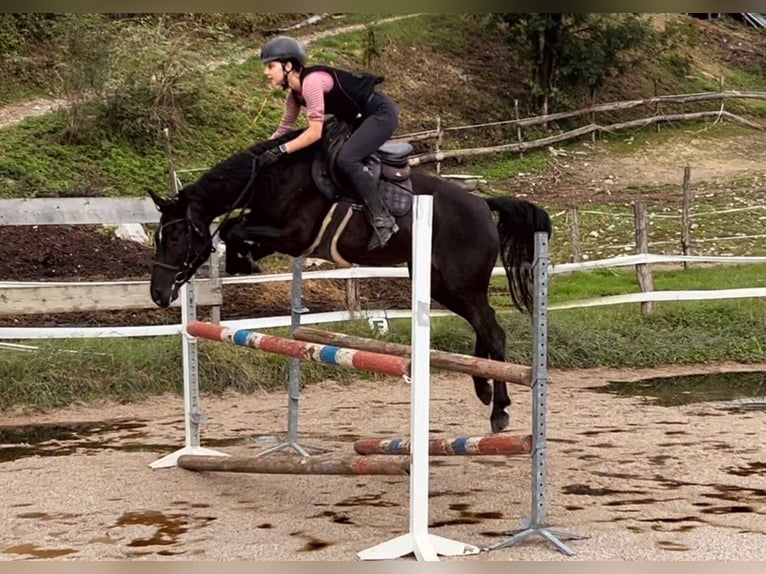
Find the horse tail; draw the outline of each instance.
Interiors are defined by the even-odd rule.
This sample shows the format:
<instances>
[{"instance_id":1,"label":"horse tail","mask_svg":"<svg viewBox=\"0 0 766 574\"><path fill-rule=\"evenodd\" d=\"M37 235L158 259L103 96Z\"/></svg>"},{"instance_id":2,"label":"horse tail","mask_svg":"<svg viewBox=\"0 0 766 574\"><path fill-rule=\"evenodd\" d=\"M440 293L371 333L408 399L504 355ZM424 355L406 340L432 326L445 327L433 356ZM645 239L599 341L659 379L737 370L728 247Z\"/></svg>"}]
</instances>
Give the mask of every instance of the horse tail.
<instances>
[{"instance_id":1,"label":"horse tail","mask_svg":"<svg viewBox=\"0 0 766 574\"><path fill-rule=\"evenodd\" d=\"M550 238L552 230L550 216L545 210L528 201L509 197L497 197L485 199L491 211L498 213L497 227L500 241L500 256L507 276L511 298L518 311L532 313L534 298L532 266L534 262L534 241L535 233L545 231Z\"/></svg>"}]
</instances>

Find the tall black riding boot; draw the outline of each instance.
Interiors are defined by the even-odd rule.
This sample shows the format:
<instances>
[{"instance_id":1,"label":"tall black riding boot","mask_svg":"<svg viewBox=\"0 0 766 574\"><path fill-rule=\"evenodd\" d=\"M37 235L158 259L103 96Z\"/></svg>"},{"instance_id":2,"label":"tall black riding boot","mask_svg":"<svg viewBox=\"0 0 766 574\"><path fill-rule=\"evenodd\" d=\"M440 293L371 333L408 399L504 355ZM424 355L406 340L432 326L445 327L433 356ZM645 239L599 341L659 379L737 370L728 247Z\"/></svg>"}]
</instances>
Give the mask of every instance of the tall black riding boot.
<instances>
[{"instance_id":1,"label":"tall black riding boot","mask_svg":"<svg viewBox=\"0 0 766 574\"><path fill-rule=\"evenodd\" d=\"M376 182L365 168L358 172L348 176L367 208L369 220L373 228L373 234L366 249L371 250L384 247L390 239L399 229L394 218L385 207L378 193Z\"/></svg>"}]
</instances>

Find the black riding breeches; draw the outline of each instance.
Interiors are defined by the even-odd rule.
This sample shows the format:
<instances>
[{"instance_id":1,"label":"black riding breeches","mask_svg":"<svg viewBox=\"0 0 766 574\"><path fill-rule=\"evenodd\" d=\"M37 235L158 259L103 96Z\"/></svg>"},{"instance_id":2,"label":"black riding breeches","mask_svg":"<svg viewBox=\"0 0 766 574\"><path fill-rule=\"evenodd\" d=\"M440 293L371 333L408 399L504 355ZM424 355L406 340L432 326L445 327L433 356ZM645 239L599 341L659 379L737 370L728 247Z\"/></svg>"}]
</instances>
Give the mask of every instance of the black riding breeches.
<instances>
[{"instance_id":1,"label":"black riding breeches","mask_svg":"<svg viewBox=\"0 0 766 574\"><path fill-rule=\"evenodd\" d=\"M338 168L345 174L353 179L354 175L361 171L363 160L373 153L392 136L398 125L399 115L398 108L392 99L385 93L376 90L368 101L363 112L364 119L351 135L338 154L336 161Z\"/></svg>"}]
</instances>

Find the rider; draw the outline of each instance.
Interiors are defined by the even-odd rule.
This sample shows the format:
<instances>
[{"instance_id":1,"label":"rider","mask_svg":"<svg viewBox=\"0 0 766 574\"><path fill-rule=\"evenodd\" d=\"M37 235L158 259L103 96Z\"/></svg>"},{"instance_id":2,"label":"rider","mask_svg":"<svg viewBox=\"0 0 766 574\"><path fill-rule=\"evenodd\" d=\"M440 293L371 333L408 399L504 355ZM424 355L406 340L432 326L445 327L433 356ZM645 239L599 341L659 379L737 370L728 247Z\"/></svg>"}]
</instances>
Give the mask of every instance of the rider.
<instances>
[{"instance_id":1,"label":"rider","mask_svg":"<svg viewBox=\"0 0 766 574\"><path fill-rule=\"evenodd\" d=\"M331 114L355 127L354 131L337 156L337 166L345 174L367 206L374 233L368 245L368 250L385 246L392 235L398 231L394 218L385 207L372 175L362 162L391 137L398 124L398 108L389 96L374 87L384 79L368 73L350 71L322 65L306 66L307 56L302 44L293 37L279 36L268 41L261 49L260 58L265 66L265 72L272 86L288 90L282 119L272 138L278 137L293 129L301 108L305 106L308 128L295 138L279 147L274 153L292 153L321 139L325 114Z\"/></svg>"}]
</instances>

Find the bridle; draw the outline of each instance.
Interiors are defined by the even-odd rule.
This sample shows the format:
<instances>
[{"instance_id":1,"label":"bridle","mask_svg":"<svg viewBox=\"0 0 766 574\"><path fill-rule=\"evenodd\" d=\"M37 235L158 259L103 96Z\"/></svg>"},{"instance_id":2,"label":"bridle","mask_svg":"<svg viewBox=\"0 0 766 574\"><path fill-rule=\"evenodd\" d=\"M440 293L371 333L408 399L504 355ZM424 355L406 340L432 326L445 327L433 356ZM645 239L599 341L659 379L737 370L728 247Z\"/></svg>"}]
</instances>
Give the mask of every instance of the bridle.
<instances>
[{"instance_id":1,"label":"bridle","mask_svg":"<svg viewBox=\"0 0 766 574\"><path fill-rule=\"evenodd\" d=\"M213 241L221 228L244 198L252 186L258 171L258 156L251 154L253 158L250 178L233 204L215 230L209 237L204 248L199 252L192 252L192 237L194 233L204 238L205 235L192 218L187 207L187 218L180 217L160 225L157 231L157 245L161 243L163 230L172 225L182 223L186 224L189 237L184 262L179 266L157 261L155 257L152 266L176 272L172 287L175 292L192 278L197 267L205 261L209 253L215 252Z\"/></svg>"},{"instance_id":2,"label":"bridle","mask_svg":"<svg viewBox=\"0 0 766 574\"><path fill-rule=\"evenodd\" d=\"M192 250L192 243L191 236L187 244L187 248L183 263L179 266L153 260L153 266L176 272L172 288L175 291L190 280L196 269L207 257L208 253L206 249L211 253L215 251L213 244L213 234L202 251L198 252ZM190 217L174 219L161 225L157 231L158 241L160 244L163 230L171 226L182 223L187 226L187 232L190 236L196 234L204 238L205 235Z\"/></svg>"}]
</instances>

